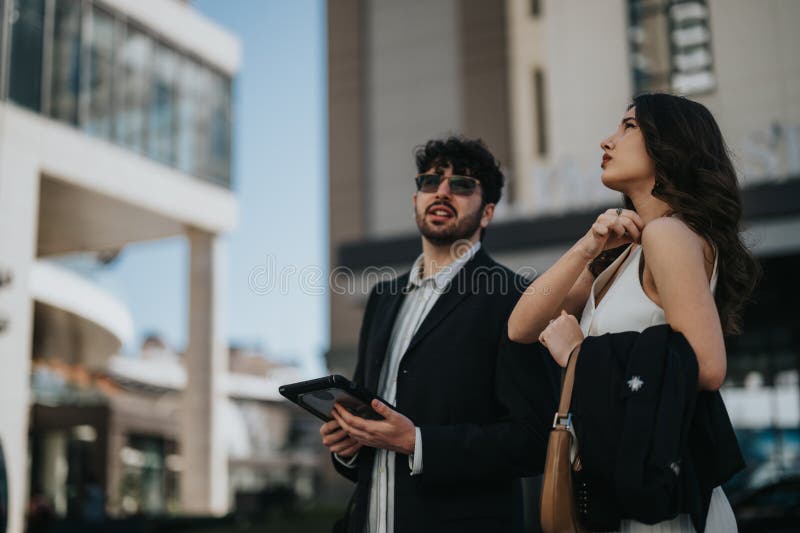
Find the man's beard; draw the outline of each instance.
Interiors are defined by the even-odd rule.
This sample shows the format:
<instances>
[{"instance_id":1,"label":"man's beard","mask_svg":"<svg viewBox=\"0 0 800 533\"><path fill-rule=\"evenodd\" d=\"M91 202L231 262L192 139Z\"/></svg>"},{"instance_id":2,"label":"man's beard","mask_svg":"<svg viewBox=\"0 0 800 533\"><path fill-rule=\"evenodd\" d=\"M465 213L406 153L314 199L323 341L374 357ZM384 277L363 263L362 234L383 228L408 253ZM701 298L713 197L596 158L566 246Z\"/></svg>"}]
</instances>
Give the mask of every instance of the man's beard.
<instances>
[{"instance_id":1,"label":"man's beard","mask_svg":"<svg viewBox=\"0 0 800 533\"><path fill-rule=\"evenodd\" d=\"M437 246L444 245L450 245L457 241L471 238L480 227L482 211L482 209L478 209L473 213L468 214L457 220L456 224L450 224L434 225L426 220L427 210L424 214L415 213L416 222L420 232L428 241Z\"/></svg>"}]
</instances>

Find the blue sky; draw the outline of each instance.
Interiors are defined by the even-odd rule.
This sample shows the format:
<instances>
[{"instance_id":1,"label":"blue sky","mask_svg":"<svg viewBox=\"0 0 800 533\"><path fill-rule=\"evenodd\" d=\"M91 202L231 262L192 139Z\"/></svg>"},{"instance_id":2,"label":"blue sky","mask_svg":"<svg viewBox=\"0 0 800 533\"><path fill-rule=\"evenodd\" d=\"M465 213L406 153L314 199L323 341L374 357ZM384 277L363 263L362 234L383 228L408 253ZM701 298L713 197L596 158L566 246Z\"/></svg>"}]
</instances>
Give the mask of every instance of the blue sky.
<instances>
[{"instance_id":1,"label":"blue sky","mask_svg":"<svg viewBox=\"0 0 800 533\"><path fill-rule=\"evenodd\" d=\"M327 274L327 93L325 4L323 0L196 0L191 3L198 10L239 37L243 48L242 67L234 87L234 190L240 206L238 228L224 238L227 271L225 277L226 326L230 341L263 347L269 355L297 360L315 374L324 372L322 355L328 346L327 293L307 294L300 287L298 273L305 268ZM185 346L187 321L186 285L187 251L186 242L178 238L127 246L117 260L102 274L103 284L113 290L130 309L136 326L136 340L124 350L135 354L144 334L155 331L180 350ZM277 287L264 295L251 290L248 281L252 270L268 266L285 274L288 291Z\"/></svg>"}]
</instances>

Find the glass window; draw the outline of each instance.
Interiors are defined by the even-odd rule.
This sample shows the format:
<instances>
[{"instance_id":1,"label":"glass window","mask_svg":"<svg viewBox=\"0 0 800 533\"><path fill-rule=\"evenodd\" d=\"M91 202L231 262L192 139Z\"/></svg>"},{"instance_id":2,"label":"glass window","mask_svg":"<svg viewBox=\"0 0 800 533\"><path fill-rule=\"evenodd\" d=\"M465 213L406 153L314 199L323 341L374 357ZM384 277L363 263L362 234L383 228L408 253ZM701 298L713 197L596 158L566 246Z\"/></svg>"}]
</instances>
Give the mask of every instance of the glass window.
<instances>
[{"instance_id":1,"label":"glass window","mask_svg":"<svg viewBox=\"0 0 800 533\"><path fill-rule=\"evenodd\" d=\"M232 83L230 78L159 42L127 20L98 7L92 1L70 0L0 0L0 14L6 4L9 29L0 27L0 43L4 34L7 38L9 95L12 100L35 111L42 111L42 90L47 91L49 105L47 112L52 118L78 126L91 135L111 140L129 149L187 173L229 187L231 178ZM43 55L45 39L49 55L52 46L52 61L47 61L49 87L43 87ZM52 35L44 36L45 17L49 28L52 16Z\"/></svg>"},{"instance_id":2,"label":"glass window","mask_svg":"<svg viewBox=\"0 0 800 533\"><path fill-rule=\"evenodd\" d=\"M715 88L708 10L705 0L629 0L629 44L635 93L655 91L676 93L686 95L705 93Z\"/></svg>"},{"instance_id":3,"label":"glass window","mask_svg":"<svg viewBox=\"0 0 800 533\"><path fill-rule=\"evenodd\" d=\"M54 118L76 125L78 121L78 100L80 88L80 60L81 52L80 4L79 0L61 0L55 3L54 25L50 112Z\"/></svg>"},{"instance_id":4,"label":"glass window","mask_svg":"<svg viewBox=\"0 0 800 533\"><path fill-rule=\"evenodd\" d=\"M201 104L199 95L198 84L201 67L195 62L187 58L181 62L178 86L177 108L178 112L177 123L177 135L176 158L177 168L186 173L191 174L196 171L195 164L196 154L202 153L198 145L199 133L196 129L198 108Z\"/></svg>"},{"instance_id":5,"label":"glass window","mask_svg":"<svg viewBox=\"0 0 800 533\"><path fill-rule=\"evenodd\" d=\"M127 514L162 514L167 510L178 510L179 487L176 472L170 465L171 459L175 458L177 448L175 442L158 437L139 435L129 435L128 444L122 451L123 475L120 498L123 510Z\"/></svg>"},{"instance_id":6,"label":"glass window","mask_svg":"<svg viewBox=\"0 0 800 533\"><path fill-rule=\"evenodd\" d=\"M88 63L86 73L87 84L86 91L88 105L86 121L83 128L91 134L108 139L112 138L112 85L114 58L114 17L94 6L88 14L89 18L86 42Z\"/></svg>"},{"instance_id":7,"label":"glass window","mask_svg":"<svg viewBox=\"0 0 800 533\"><path fill-rule=\"evenodd\" d=\"M179 107L177 162L178 168L185 172L208 179L225 186L230 186L231 144L231 83L228 78L206 67L187 59L184 63L179 84Z\"/></svg>"},{"instance_id":8,"label":"glass window","mask_svg":"<svg viewBox=\"0 0 800 533\"><path fill-rule=\"evenodd\" d=\"M153 42L147 35L133 28L128 28L121 40L118 53L119 76L119 85L115 98L115 116L116 138L122 145L140 153L144 153L146 130L146 123L151 72L150 63L152 55Z\"/></svg>"},{"instance_id":9,"label":"glass window","mask_svg":"<svg viewBox=\"0 0 800 533\"><path fill-rule=\"evenodd\" d=\"M210 118L209 147L210 159L207 177L219 183L229 185L230 181L231 149L231 84L227 77L211 72L211 111Z\"/></svg>"},{"instance_id":10,"label":"glass window","mask_svg":"<svg viewBox=\"0 0 800 533\"><path fill-rule=\"evenodd\" d=\"M9 89L9 96L11 100L25 107L38 112L41 106L42 61L43 43L44 9L44 0L14 0L13 8L11 16L11 43Z\"/></svg>"},{"instance_id":11,"label":"glass window","mask_svg":"<svg viewBox=\"0 0 800 533\"><path fill-rule=\"evenodd\" d=\"M176 102L177 90L178 57L176 53L163 45L157 44L154 50L154 64L150 98L150 103L148 141L148 155L159 162L171 165L175 163L175 135L177 116Z\"/></svg>"},{"instance_id":12,"label":"glass window","mask_svg":"<svg viewBox=\"0 0 800 533\"><path fill-rule=\"evenodd\" d=\"M197 86L192 96L194 103L194 111L195 147L191 173L197 176L209 177L211 173L210 163L211 159L211 154L209 150L211 144L210 140L213 90L211 72L206 68L202 66L195 71L194 81Z\"/></svg>"}]
</instances>

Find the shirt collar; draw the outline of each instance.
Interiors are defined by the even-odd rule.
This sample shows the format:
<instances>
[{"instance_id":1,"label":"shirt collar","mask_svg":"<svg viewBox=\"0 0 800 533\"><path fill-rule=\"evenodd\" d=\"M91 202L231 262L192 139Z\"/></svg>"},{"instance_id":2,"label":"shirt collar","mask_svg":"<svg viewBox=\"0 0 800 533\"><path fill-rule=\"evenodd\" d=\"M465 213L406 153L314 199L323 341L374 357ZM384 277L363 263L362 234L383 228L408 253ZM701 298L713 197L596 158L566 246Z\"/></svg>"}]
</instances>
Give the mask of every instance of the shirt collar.
<instances>
[{"instance_id":1,"label":"shirt collar","mask_svg":"<svg viewBox=\"0 0 800 533\"><path fill-rule=\"evenodd\" d=\"M450 282L464 265L471 260L481 247L481 243L479 240L457 259L450 264L440 270L432 276L421 278L420 274L422 267L424 254L420 254L413 264L411 269L407 286L410 289L419 287L432 278L437 289L441 290Z\"/></svg>"}]
</instances>

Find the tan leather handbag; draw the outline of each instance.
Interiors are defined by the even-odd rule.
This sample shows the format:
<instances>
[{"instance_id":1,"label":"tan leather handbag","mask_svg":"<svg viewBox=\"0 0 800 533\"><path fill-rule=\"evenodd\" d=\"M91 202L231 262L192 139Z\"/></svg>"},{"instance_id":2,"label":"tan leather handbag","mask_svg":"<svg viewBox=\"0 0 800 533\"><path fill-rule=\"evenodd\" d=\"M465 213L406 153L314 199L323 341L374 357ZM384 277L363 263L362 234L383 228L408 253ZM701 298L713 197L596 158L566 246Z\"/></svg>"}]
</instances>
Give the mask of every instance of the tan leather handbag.
<instances>
[{"instance_id":1,"label":"tan leather handbag","mask_svg":"<svg viewBox=\"0 0 800 533\"><path fill-rule=\"evenodd\" d=\"M580 462L577 457L574 463L570 460L570 451L574 436L571 426L571 417L570 408L575 371L580 346L578 346L570 356L563 380L560 401L549 438L541 494L540 510L542 530L546 533L571 533L584 531L580 524L577 513L572 473L573 469L579 469Z\"/></svg>"}]
</instances>

